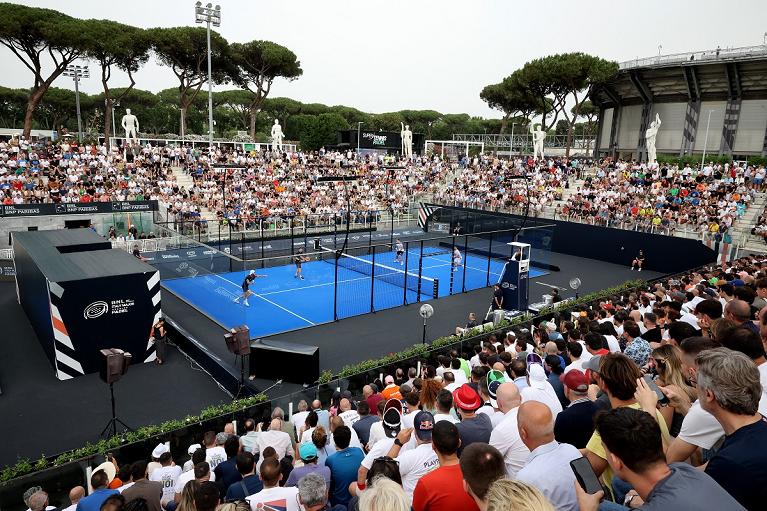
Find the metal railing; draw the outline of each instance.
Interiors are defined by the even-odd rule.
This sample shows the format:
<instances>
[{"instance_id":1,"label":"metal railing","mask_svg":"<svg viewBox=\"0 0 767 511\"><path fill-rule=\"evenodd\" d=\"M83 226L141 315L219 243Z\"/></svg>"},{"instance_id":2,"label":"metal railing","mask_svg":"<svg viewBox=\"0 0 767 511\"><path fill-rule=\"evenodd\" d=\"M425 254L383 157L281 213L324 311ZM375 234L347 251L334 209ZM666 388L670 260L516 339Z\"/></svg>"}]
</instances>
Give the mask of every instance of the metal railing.
<instances>
[{"instance_id":1,"label":"metal railing","mask_svg":"<svg viewBox=\"0 0 767 511\"><path fill-rule=\"evenodd\" d=\"M619 70L625 70L646 67L669 66L677 65L687 63L691 64L698 63L710 63L718 61L755 58L767 58L767 45L754 46L731 48L719 48L712 50L689 52L641 58L637 58L619 63Z\"/></svg>"},{"instance_id":2,"label":"metal railing","mask_svg":"<svg viewBox=\"0 0 767 511\"><path fill-rule=\"evenodd\" d=\"M459 142L479 142L484 143L486 148L509 148L513 139L513 148L521 152L525 151L532 152L533 143L531 135L524 130L523 132L511 134L488 134L484 133L476 134L452 134L452 140ZM594 148L595 140L595 136L579 137L574 136L570 147L574 150L580 150L589 151ZM544 140L544 148L563 149L567 147L567 135L555 135L553 136L547 136Z\"/></svg>"}]
</instances>

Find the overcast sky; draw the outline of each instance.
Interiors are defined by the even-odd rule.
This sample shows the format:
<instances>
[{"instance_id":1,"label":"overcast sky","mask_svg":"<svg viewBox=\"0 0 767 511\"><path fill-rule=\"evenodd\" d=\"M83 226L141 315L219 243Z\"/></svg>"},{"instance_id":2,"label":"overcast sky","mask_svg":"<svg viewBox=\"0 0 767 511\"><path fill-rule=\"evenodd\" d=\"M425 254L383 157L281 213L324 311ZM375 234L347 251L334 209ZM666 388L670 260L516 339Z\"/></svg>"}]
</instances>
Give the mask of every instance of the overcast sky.
<instances>
[{"instance_id":1,"label":"overcast sky","mask_svg":"<svg viewBox=\"0 0 767 511\"><path fill-rule=\"evenodd\" d=\"M264 38L283 45L296 52L305 74L294 82L276 80L270 97L287 96L303 102L316 102L332 105L342 104L377 113L407 109L433 109L445 113L463 112L486 117L498 117L478 96L484 85L499 81L529 60L554 53L581 51L618 61L657 55L660 44L663 54L762 44L767 14L766 0L690 0L596 1L548 0L528 1L506 0L220 0L222 15L220 33L232 43ZM194 25L194 0L131 0L124 2L97 0L58 1L40 0L17 3L55 9L75 17L109 19L141 27ZM3 71L0 85L11 87L31 87L33 77L8 49L0 47L0 61ZM155 92L177 85L175 75L152 60L136 74L137 87ZM81 83L83 92L100 93L100 81L93 76ZM127 86L125 75L116 74L111 86ZM71 79L61 77L53 85L72 88Z\"/></svg>"}]
</instances>

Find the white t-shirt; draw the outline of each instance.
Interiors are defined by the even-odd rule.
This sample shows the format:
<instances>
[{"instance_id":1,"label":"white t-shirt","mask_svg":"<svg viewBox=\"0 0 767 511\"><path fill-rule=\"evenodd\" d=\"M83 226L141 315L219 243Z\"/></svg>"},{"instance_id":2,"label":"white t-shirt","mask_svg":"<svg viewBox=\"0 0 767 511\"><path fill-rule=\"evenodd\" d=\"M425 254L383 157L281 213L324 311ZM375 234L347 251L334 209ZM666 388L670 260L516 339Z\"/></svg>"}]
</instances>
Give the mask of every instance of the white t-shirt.
<instances>
[{"instance_id":1,"label":"white t-shirt","mask_svg":"<svg viewBox=\"0 0 767 511\"><path fill-rule=\"evenodd\" d=\"M192 471L184 472L178 477L174 489L174 494L181 494L185 485L190 481L195 479L194 472L192 469ZM215 482L215 474L211 469L209 481ZM120 490L126 488L126 486L122 486Z\"/></svg>"},{"instance_id":2,"label":"white t-shirt","mask_svg":"<svg viewBox=\"0 0 767 511\"><path fill-rule=\"evenodd\" d=\"M305 422L308 415L310 411L303 411L301 412L297 412L292 415L291 420L295 426L296 430L296 437L301 439L301 431L305 426Z\"/></svg>"},{"instance_id":3,"label":"white t-shirt","mask_svg":"<svg viewBox=\"0 0 767 511\"><path fill-rule=\"evenodd\" d=\"M762 388L762 393L759 404L758 410L762 415L767 416L767 361L758 366L758 368L760 375L760 381Z\"/></svg>"},{"instance_id":4,"label":"white t-shirt","mask_svg":"<svg viewBox=\"0 0 767 511\"><path fill-rule=\"evenodd\" d=\"M608 344L608 348L611 353L619 353L621 352L620 345L618 341L614 336L610 335L604 335L605 338Z\"/></svg>"},{"instance_id":5,"label":"white t-shirt","mask_svg":"<svg viewBox=\"0 0 767 511\"><path fill-rule=\"evenodd\" d=\"M489 444L498 449L504 457L508 477L514 479L519 470L524 466L530 453L529 449L525 446L520 437L517 424L518 408L517 406L505 414L504 419L493 430L490 437Z\"/></svg>"},{"instance_id":6,"label":"white t-shirt","mask_svg":"<svg viewBox=\"0 0 767 511\"><path fill-rule=\"evenodd\" d=\"M153 461L147 464L147 474L150 475L157 469L162 467L162 465L158 462Z\"/></svg>"},{"instance_id":7,"label":"white t-shirt","mask_svg":"<svg viewBox=\"0 0 767 511\"><path fill-rule=\"evenodd\" d=\"M350 427L351 436L350 440L349 447L355 447L359 448L364 451L358 435L354 429ZM328 437L328 447L330 450L330 452L335 452L336 449L332 433Z\"/></svg>"},{"instance_id":8,"label":"white t-shirt","mask_svg":"<svg viewBox=\"0 0 767 511\"><path fill-rule=\"evenodd\" d=\"M116 489L121 493L126 490L135 484L134 482L129 482L118 488Z\"/></svg>"},{"instance_id":9,"label":"white t-shirt","mask_svg":"<svg viewBox=\"0 0 767 511\"><path fill-rule=\"evenodd\" d=\"M279 430L268 430L270 431L261 432L257 441L259 449L259 452L263 453L266 448L270 446L274 448L280 461L284 456L293 456L292 443L289 434Z\"/></svg>"},{"instance_id":10,"label":"white t-shirt","mask_svg":"<svg viewBox=\"0 0 767 511\"><path fill-rule=\"evenodd\" d=\"M459 422L456 418L449 414L446 414L438 413L434 415L434 423L445 420L455 424Z\"/></svg>"},{"instance_id":11,"label":"white t-shirt","mask_svg":"<svg viewBox=\"0 0 767 511\"><path fill-rule=\"evenodd\" d=\"M372 449L378 442L386 438L385 433L383 427L383 421L377 421L371 425L369 436L369 440L367 446L368 449Z\"/></svg>"},{"instance_id":12,"label":"white t-shirt","mask_svg":"<svg viewBox=\"0 0 767 511\"><path fill-rule=\"evenodd\" d=\"M414 449L401 452L397 458L399 465L400 473L404 490L412 498L416 486L420 478L433 470L439 468L439 461L437 455L434 451L431 443L419 445Z\"/></svg>"},{"instance_id":13,"label":"white t-shirt","mask_svg":"<svg viewBox=\"0 0 767 511\"><path fill-rule=\"evenodd\" d=\"M214 447L206 449L206 460L210 466L210 470L212 473L216 466L227 459L226 453L223 447L219 446Z\"/></svg>"},{"instance_id":14,"label":"white t-shirt","mask_svg":"<svg viewBox=\"0 0 767 511\"><path fill-rule=\"evenodd\" d=\"M677 438L686 442L704 449L711 449L725 434L721 424L717 421L715 417L701 407L699 402L695 401L691 406L683 420L681 428Z\"/></svg>"},{"instance_id":15,"label":"white t-shirt","mask_svg":"<svg viewBox=\"0 0 767 511\"><path fill-rule=\"evenodd\" d=\"M351 428L353 424L357 422L360 418L358 412L354 410L348 410L338 415L344 422L347 427Z\"/></svg>"},{"instance_id":16,"label":"white t-shirt","mask_svg":"<svg viewBox=\"0 0 767 511\"><path fill-rule=\"evenodd\" d=\"M299 502L298 487L278 487L267 488L253 495L246 497L246 499L249 503L252 511L262 511L265 509L278 509L286 511L302 511L302 507Z\"/></svg>"},{"instance_id":17,"label":"white t-shirt","mask_svg":"<svg viewBox=\"0 0 767 511\"><path fill-rule=\"evenodd\" d=\"M563 374L567 374L570 370L577 369L583 372L585 372L583 369L583 365L584 361L582 357L578 359L573 361L565 367L564 372Z\"/></svg>"},{"instance_id":18,"label":"white t-shirt","mask_svg":"<svg viewBox=\"0 0 767 511\"><path fill-rule=\"evenodd\" d=\"M484 405L479 409L478 408L477 413L482 413L488 416L491 420L493 427L497 426L501 422L505 416L503 413L494 409L489 405Z\"/></svg>"},{"instance_id":19,"label":"white t-shirt","mask_svg":"<svg viewBox=\"0 0 767 511\"><path fill-rule=\"evenodd\" d=\"M181 467L173 465L171 466L156 468L149 477L149 481L156 481L161 483L163 488L163 492L161 500L164 503L174 499L175 487L178 479L182 472Z\"/></svg>"}]
</instances>

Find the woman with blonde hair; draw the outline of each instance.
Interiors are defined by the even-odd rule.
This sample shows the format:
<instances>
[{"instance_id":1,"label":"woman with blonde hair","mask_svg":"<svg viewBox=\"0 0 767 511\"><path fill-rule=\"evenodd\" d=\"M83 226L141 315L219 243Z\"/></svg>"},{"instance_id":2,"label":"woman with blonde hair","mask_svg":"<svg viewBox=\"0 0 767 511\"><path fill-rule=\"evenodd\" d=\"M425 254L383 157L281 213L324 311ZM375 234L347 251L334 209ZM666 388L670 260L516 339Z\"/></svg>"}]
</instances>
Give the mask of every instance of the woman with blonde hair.
<instances>
[{"instance_id":1,"label":"woman with blonde hair","mask_svg":"<svg viewBox=\"0 0 767 511\"><path fill-rule=\"evenodd\" d=\"M411 507L411 501L401 485L387 478L378 476L374 481L372 485L360 493L359 498L359 511L410 511Z\"/></svg>"},{"instance_id":2,"label":"woman with blonde hair","mask_svg":"<svg viewBox=\"0 0 767 511\"><path fill-rule=\"evenodd\" d=\"M487 511L514 511L518 510L535 511L554 511L554 508L545 496L536 488L526 483L517 480L499 479L491 485L487 495Z\"/></svg>"},{"instance_id":3,"label":"woman with blonde hair","mask_svg":"<svg viewBox=\"0 0 767 511\"><path fill-rule=\"evenodd\" d=\"M672 344L666 344L654 349L649 360L650 367L654 367L657 375L655 382L660 387L672 386L676 387L675 391L685 393L692 403L697 399L697 393L695 388L688 385L682 368L681 351L678 347ZM684 416L677 412L671 407L661 407L660 412L664 417L672 437L676 437L680 430Z\"/></svg>"},{"instance_id":4,"label":"woman with blonde hair","mask_svg":"<svg viewBox=\"0 0 767 511\"><path fill-rule=\"evenodd\" d=\"M191 480L184 485L176 511L196 511L194 496L200 486L199 482L195 480Z\"/></svg>"}]
</instances>

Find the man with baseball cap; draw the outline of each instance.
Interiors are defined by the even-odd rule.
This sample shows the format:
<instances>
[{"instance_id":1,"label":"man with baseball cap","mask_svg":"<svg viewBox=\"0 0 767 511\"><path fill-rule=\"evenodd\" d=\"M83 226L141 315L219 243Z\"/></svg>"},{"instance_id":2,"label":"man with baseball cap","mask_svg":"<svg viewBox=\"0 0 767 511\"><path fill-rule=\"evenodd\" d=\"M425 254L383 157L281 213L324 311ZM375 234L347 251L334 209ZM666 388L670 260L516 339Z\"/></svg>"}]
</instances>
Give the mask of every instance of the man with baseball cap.
<instances>
[{"instance_id":1,"label":"man with baseball cap","mask_svg":"<svg viewBox=\"0 0 767 511\"><path fill-rule=\"evenodd\" d=\"M485 414L477 414L476 412L482 405L481 399L478 393L468 384L464 384L453 392L454 405L461 420L457 425L461 439L461 446L459 452L459 456L464 448L474 442L481 442L488 443L493 429L492 422L489 416Z\"/></svg>"},{"instance_id":2,"label":"man with baseball cap","mask_svg":"<svg viewBox=\"0 0 767 511\"><path fill-rule=\"evenodd\" d=\"M432 446L432 432L435 424L433 415L426 411L420 411L414 417L414 427L402 430L398 433L388 454L389 458L396 458L399 463L400 473L404 490L411 499L419 479L426 474L439 467L439 460ZM400 453L402 446L409 441L414 433L416 440L416 448Z\"/></svg>"},{"instance_id":3,"label":"man with baseball cap","mask_svg":"<svg viewBox=\"0 0 767 511\"><path fill-rule=\"evenodd\" d=\"M566 396L570 401L568 407L558 414L555 420L554 433L556 440L561 443L568 443L580 449L585 448L594 430L594 418L600 407L588 398L589 379L584 372L575 369L565 373L562 377Z\"/></svg>"},{"instance_id":4,"label":"man with baseball cap","mask_svg":"<svg viewBox=\"0 0 767 511\"><path fill-rule=\"evenodd\" d=\"M372 450L375 445L381 440L388 437L393 438L397 435L389 436L384 427L384 420L372 424L370 428L369 437L366 449L368 452ZM382 417L390 408L394 408L401 418L403 408L401 401L394 399L389 399L385 404L380 412ZM384 453L388 452L388 448Z\"/></svg>"},{"instance_id":5,"label":"man with baseball cap","mask_svg":"<svg viewBox=\"0 0 767 511\"><path fill-rule=\"evenodd\" d=\"M331 476L330 470L327 466L318 464L318 454L316 446L312 442L306 443L300 445L299 452L300 457L304 465L301 467L297 467L292 470L284 486L297 486L300 479L310 473L319 473L325 480L328 487L330 486Z\"/></svg>"}]
</instances>

